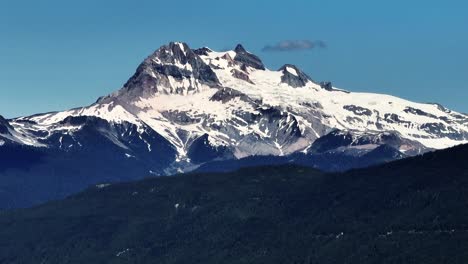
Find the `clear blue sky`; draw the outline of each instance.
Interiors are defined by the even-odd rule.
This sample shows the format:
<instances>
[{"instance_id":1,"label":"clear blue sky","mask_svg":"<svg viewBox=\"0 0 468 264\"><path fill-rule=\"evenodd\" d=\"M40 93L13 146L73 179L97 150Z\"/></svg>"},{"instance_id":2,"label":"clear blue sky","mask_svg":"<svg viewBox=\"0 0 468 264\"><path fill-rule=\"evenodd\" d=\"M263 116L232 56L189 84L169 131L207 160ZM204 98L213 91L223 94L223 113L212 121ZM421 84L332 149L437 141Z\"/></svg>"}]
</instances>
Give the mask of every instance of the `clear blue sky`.
<instances>
[{"instance_id":1,"label":"clear blue sky","mask_svg":"<svg viewBox=\"0 0 468 264\"><path fill-rule=\"evenodd\" d=\"M412 1L402 0L384 1L312 0L264 1L243 0L231 1L158 1L154 0L126 1L83 0L77 1L51 0L0 0L0 114L9 117L70 108L91 104L98 97L118 89L134 72L139 63L154 50L165 43L175 40L187 42L191 47L207 46L220 50L233 47L240 42L249 50L259 55L269 68L277 68L286 63L296 64L316 80L331 80L335 86L353 91L370 91L390 94L421 102L438 102L457 111L468 112L468 1ZM325 40L328 48L289 52L263 52L262 47L284 40L304 40Z\"/></svg>"}]
</instances>

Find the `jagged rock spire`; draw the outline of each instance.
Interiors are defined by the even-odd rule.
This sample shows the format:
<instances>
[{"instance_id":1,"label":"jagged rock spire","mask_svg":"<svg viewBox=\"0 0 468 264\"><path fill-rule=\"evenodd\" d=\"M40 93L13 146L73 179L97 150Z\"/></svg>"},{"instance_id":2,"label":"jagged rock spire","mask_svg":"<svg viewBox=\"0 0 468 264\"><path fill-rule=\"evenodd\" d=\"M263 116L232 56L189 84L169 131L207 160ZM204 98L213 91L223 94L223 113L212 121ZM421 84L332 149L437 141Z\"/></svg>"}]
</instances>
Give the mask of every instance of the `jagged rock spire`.
<instances>
[{"instance_id":1,"label":"jagged rock spire","mask_svg":"<svg viewBox=\"0 0 468 264\"><path fill-rule=\"evenodd\" d=\"M286 64L280 68L279 71L282 71L283 74L281 78L281 81L291 86L296 88L305 86L309 81L313 82L311 78L300 70L297 66L290 64Z\"/></svg>"},{"instance_id":2,"label":"jagged rock spire","mask_svg":"<svg viewBox=\"0 0 468 264\"><path fill-rule=\"evenodd\" d=\"M234 50L237 54L238 53L247 52L243 46L241 45L243 44L237 44L237 45Z\"/></svg>"},{"instance_id":3,"label":"jagged rock spire","mask_svg":"<svg viewBox=\"0 0 468 264\"><path fill-rule=\"evenodd\" d=\"M250 67L261 70L265 70L265 67L263 63L259 57L251 53L247 52L245 48L240 44L238 44L234 50L236 53L234 60L243 64Z\"/></svg>"}]
</instances>

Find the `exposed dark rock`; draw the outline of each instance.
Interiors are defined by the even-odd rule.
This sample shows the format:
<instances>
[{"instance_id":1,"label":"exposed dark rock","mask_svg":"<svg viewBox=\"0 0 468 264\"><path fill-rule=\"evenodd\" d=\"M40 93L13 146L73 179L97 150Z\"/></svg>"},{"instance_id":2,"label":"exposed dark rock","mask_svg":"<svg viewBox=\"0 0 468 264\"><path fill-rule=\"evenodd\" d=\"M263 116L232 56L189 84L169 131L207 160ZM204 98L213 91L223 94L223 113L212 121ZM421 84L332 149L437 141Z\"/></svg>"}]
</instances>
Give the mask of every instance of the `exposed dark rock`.
<instances>
[{"instance_id":1,"label":"exposed dark rock","mask_svg":"<svg viewBox=\"0 0 468 264\"><path fill-rule=\"evenodd\" d=\"M13 129L9 123L4 117L0 115L0 134L10 134L9 130L12 129Z\"/></svg>"},{"instance_id":2,"label":"exposed dark rock","mask_svg":"<svg viewBox=\"0 0 468 264\"><path fill-rule=\"evenodd\" d=\"M349 124L359 123L357 124L364 122L361 118L353 116L347 116L346 118L346 122L351 123Z\"/></svg>"},{"instance_id":3,"label":"exposed dark rock","mask_svg":"<svg viewBox=\"0 0 468 264\"><path fill-rule=\"evenodd\" d=\"M206 47L204 47L197 49L193 50L194 53L200 56L207 56L211 51L212 53L212 50Z\"/></svg>"},{"instance_id":4,"label":"exposed dark rock","mask_svg":"<svg viewBox=\"0 0 468 264\"><path fill-rule=\"evenodd\" d=\"M384 118L387 122L392 123L406 124L409 125L411 124L411 122L403 120L399 115L391 113L386 113L385 115L384 113Z\"/></svg>"},{"instance_id":5,"label":"exposed dark rock","mask_svg":"<svg viewBox=\"0 0 468 264\"><path fill-rule=\"evenodd\" d=\"M300 104L304 106L305 106L318 109L323 109L323 106L318 102L301 102Z\"/></svg>"},{"instance_id":6,"label":"exposed dark rock","mask_svg":"<svg viewBox=\"0 0 468 264\"><path fill-rule=\"evenodd\" d=\"M247 95L237 90L236 90L229 88L223 88L219 90L209 99L212 101L220 101L223 103L225 103L235 98L239 98L244 101L254 103L254 101Z\"/></svg>"},{"instance_id":7,"label":"exposed dark rock","mask_svg":"<svg viewBox=\"0 0 468 264\"><path fill-rule=\"evenodd\" d=\"M279 109L274 107L271 107L266 109L259 109L260 114L255 116L254 120L258 122L259 126L264 130L270 133L274 133L275 139L277 143L290 142L296 140L302 136L302 133L299 127L299 124L296 118L291 113L284 112Z\"/></svg>"},{"instance_id":8,"label":"exposed dark rock","mask_svg":"<svg viewBox=\"0 0 468 264\"><path fill-rule=\"evenodd\" d=\"M244 64L242 64L240 68L242 71L247 72L248 70L246 65Z\"/></svg>"},{"instance_id":9,"label":"exposed dark rock","mask_svg":"<svg viewBox=\"0 0 468 264\"><path fill-rule=\"evenodd\" d=\"M69 116L59 122L59 124L64 125L78 126L79 125L90 125L96 127L108 127L109 123L105 120L95 116Z\"/></svg>"},{"instance_id":10,"label":"exposed dark rock","mask_svg":"<svg viewBox=\"0 0 468 264\"><path fill-rule=\"evenodd\" d=\"M201 118L197 117L192 117L188 115L187 114L186 112L178 111L165 111L160 113L166 118L174 122L174 123L184 125L197 123L201 121Z\"/></svg>"},{"instance_id":11,"label":"exposed dark rock","mask_svg":"<svg viewBox=\"0 0 468 264\"><path fill-rule=\"evenodd\" d=\"M340 149L344 151L349 147L372 145L379 146L386 145L396 150L403 149L405 150L405 154L412 155L416 155L428 151L429 149L418 142L402 138L397 132L371 132L363 134L356 134L351 131L335 130L318 139L313 143L308 152L311 153L323 153L333 151ZM371 148L363 151L365 153L372 150Z\"/></svg>"},{"instance_id":12,"label":"exposed dark rock","mask_svg":"<svg viewBox=\"0 0 468 264\"><path fill-rule=\"evenodd\" d=\"M361 116L363 115L370 116L372 115L372 111L369 109L363 107L352 105L347 105L343 106L343 109L347 110L354 113L355 114Z\"/></svg>"},{"instance_id":13,"label":"exposed dark rock","mask_svg":"<svg viewBox=\"0 0 468 264\"><path fill-rule=\"evenodd\" d=\"M240 44L238 44L235 49L236 55L233 59L238 62L250 67L261 70L265 70L265 67L263 63L259 57L253 54L246 51L244 47Z\"/></svg>"},{"instance_id":14,"label":"exposed dark rock","mask_svg":"<svg viewBox=\"0 0 468 264\"><path fill-rule=\"evenodd\" d=\"M428 133L440 136L442 135L451 139L456 140L464 140L468 136L466 133L465 135L460 133L451 127L444 125L446 124L440 123L427 123L420 126L421 129L428 132Z\"/></svg>"},{"instance_id":15,"label":"exposed dark rock","mask_svg":"<svg viewBox=\"0 0 468 264\"><path fill-rule=\"evenodd\" d=\"M310 81L312 81L311 78L304 73L298 68L294 65L288 64L286 64L279 69L283 74L281 78L281 82L289 85L295 88L304 86Z\"/></svg>"},{"instance_id":16,"label":"exposed dark rock","mask_svg":"<svg viewBox=\"0 0 468 264\"><path fill-rule=\"evenodd\" d=\"M346 146L350 146L353 141L353 136L349 133L344 132L339 130L334 130L326 135L319 138L314 142L309 150L310 153L323 153L323 152L335 149L339 147Z\"/></svg>"},{"instance_id":17,"label":"exposed dark rock","mask_svg":"<svg viewBox=\"0 0 468 264\"><path fill-rule=\"evenodd\" d=\"M416 115L425 116L433 118L437 118L437 116L433 115L419 109L418 109L411 107L406 107L403 111L407 113L410 113Z\"/></svg>"},{"instance_id":18,"label":"exposed dark rock","mask_svg":"<svg viewBox=\"0 0 468 264\"><path fill-rule=\"evenodd\" d=\"M239 63L237 62L233 59L229 53L225 53L227 54L224 54L221 58L227 61L228 63L228 67L233 67L235 65ZM244 66L244 64L241 65Z\"/></svg>"},{"instance_id":19,"label":"exposed dark rock","mask_svg":"<svg viewBox=\"0 0 468 264\"><path fill-rule=\"evenodd\" d=\"M16 119L15 122L19 123L28 124L33 124L31 125L37 124L37 122L32 120L26 119Z\"/></svg>"},{"instance_id":20,"label":"exposed dark rock","mask_svg":"<svg viewBox=\"0 0 468 264\"><path fill-rule=\"evenodd\" d=\"M466 114L458 114L451 112L450 115L454 118L458 119L463 122L467 123L468 119L468 115Z\"/></svg>"},{"instance_id":21,"label":"exposed dark rock","mask_svg":"<svg viewBox=\"0 0 468 264\"><path fill-rule=\"evenodd\" d=\"M320 85L322 89L324 89L328 91L336 91L344 93L348 93L349 94L350 92L345 90L337 89L333 88L332 83L333 82L327 81L323 81L318 84Z\"/></svg>"},{"instance_id":22,"label":"exposed dark rock","mask_svg":"<svg viewBox=\"0 0 468 264\"><path fill-rule=\"evenodd\" d=\"M328 81L324 82L320 82L320 86L324 89L330 91L332 91L333 90L332 83Z\"/></svg>"},{"instance_id":23,"label":"exposed dark rock","mask_svg":"<svg viewBox=\"0 0 468 264\"><path fill-rule=\"evenodd\" d=\"M447 113L451 113L451 110L450 110L446 108L440 104L436 103L431 103L434 104L435 104L440 111Z\"/></svg>"},{"instance_id":24,"label":"exposed dark rock","mask_svg":"<svg viewBox=\"0 0 468 264\"><path fill-rule=\"evenodd\" d=\"M231 72L233 77L237 78L238 79L243 80L249 83L254 84L253 81L250 80L249 75L244 72L234 69L232 69Z\"/></svg>"},{"instance_id":25,"label":"exposed dark rock","mask_svg":"<svg viewBox=\"0 0 468 264\"><path fill-rule=\"evenodd\" d=\"M235 47L234 51L237 53L242 53L247 52L243 46L241 45L243 44L239 44Z\"/></svg>"},{"instance_id":26,"label":"exposed dark rock","mask_svg":"<svg viewBox=\"0 0 468 264\"><path fill-rule=\"evenodd\" d=\"M223 146L214 146L210 143L208 134L205 134L195 140L190 146L188 150L187 154L191 161L196 164L221 159L233 158L234 157L227 147Z\"/></svg>"}]
</instances>

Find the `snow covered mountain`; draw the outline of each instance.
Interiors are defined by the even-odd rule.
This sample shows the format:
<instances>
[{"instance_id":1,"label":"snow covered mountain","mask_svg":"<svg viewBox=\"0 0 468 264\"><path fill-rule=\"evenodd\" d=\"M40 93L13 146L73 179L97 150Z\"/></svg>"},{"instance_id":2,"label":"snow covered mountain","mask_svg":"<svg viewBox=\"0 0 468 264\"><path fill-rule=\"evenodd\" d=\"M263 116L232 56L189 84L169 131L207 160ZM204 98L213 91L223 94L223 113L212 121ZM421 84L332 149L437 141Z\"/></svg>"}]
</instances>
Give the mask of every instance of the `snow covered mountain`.
<instances>
[{"instance_id":1,"label":"snow covered mountain","mask_svg":"<svg viewBox=\"0 0 468 264\"><path fill-rule=\"evenodd\" d=\"M0 146L34 146L47 152L62 153L100 153L106 148L112 148L112 153L119 157L119 161L134 163L136 159L148 174L161 175L192 170L207 162L267 155L286 156L295 154L340 153L344 155L362 156L384 145L396 151L395 158L414 155L433 149L440 149L468 142L468 115L449 110L437 104L416 103L388 95L369 93L355 93L333 87L330 82L317 82L293 65L287 64L277 70L267 69L258 56L246 51L240 44L233 50L219 53L208 48L192 49L185 43L173 42L158 49L141 63L134 74L120 90L100 98L93 105L66 111L41 114L7 120L0 118Z\"/></svg>"},{"instance_id":2,"label":"snow covered mountain","mask_svg":"<svg viewBox=\"0 0 468 264\"><path fill-rule=\"evenodd\" d=\"M401 145L396 146L400 151L414 154L429 149L440 149L468 142L468 115L451 111L437 104L424 104L412 102L388 95L365 93L354 93L332 87L330 83L317 83L294 65L286 64L277 71L266 69L260 59L239 45L232 51L216 52L206 48L192 50L184 43L175 42L160 48L144 61L123 88L87 107L61 112L43 114L9 120L10 127L3 137L23 144L66 149L79 146L80 142L72 136L83 128L83 122L73 122L71 117L86 116L99 118L107 121L110 126L118 126L122 128L121 134L109 135L121 148L127 148L127 142L120 137L132 127L140 135L150 132L157 133L170 142L177 151L177 159L189 161L191 148L198 144L206 144L215 149L238 158L254 155L284 155L307 150L315 140L337 129L354 135L349 144L360 145L355 139L362 136L391 134L401 139ZM157 150L142 137L138 139L147 143L148 152ZM58 137L57 133L68 136L68 145L63 144L64 136ZM377 142L366 142L371 145Z\"/></svg>"}]
</instances>

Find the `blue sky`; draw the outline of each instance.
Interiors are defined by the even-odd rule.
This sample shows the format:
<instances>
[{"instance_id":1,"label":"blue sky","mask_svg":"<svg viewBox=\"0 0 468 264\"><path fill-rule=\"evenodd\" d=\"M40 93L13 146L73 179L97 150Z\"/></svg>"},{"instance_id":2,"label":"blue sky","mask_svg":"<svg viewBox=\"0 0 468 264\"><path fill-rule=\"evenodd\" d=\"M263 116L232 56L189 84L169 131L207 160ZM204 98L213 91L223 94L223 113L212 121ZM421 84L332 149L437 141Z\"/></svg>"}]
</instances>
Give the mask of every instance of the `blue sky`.
<instances>
[{"instance_id":1,"label":"blue sky","mask_svg":"<svg viewBox=\"0 0 468 264\"><path fill-rule=\"evenodd\" d=\"M457 111L468 112L468 3L464 1L366 1L311 0L265 1L153 1L110 1L0 0L0 115L11 117L88 105L101 96L118 89L134 72L139 63L156 48L170 41L185 41L192 47L208 46L220 50L231 48L242 42L247 49L260 56L269 68L277 68L286 63L296 64L316 80L331 80L335 86L353 91L364 91L386 93L421 102L438 102ZM264 52L261 48L285 40L321 40L326 42L328 48L286 52Z\"/></svg>"}]
</instances>

